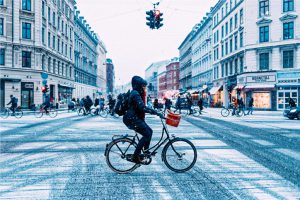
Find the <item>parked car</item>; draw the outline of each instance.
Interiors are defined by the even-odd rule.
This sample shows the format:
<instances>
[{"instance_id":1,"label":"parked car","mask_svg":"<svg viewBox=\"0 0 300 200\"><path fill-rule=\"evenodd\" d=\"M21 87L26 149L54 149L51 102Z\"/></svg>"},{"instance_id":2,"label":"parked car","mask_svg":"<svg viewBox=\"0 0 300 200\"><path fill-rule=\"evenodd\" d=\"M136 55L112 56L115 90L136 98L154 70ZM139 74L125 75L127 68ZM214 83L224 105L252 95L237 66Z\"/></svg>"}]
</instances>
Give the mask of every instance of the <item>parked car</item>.
<instances>
[{"instance_id":1,"label":"parked car","mask_svg":"<svg viewBox=\"0 0 300 200\"><path fill-rule=\"evenodd\" d=\"M283 114L284 116L285 117L286 117L292 120L293 119L298 118L296 119L300 120L300 107L294 107L296 108L292 108L289 110L285 110Z\"/></svg>"}]
</instances>

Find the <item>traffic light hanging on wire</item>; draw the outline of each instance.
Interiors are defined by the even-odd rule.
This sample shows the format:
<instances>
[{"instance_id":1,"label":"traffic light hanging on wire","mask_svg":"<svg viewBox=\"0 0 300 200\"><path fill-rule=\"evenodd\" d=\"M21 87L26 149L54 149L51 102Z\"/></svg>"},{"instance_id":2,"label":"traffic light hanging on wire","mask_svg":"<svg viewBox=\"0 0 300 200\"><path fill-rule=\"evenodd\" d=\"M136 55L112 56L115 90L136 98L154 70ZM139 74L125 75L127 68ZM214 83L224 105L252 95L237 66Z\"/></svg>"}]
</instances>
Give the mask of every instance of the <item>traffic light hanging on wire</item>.
<instances>
[{"instance_id":1,"label":"traffic light hanging on wire","mask_svg":"<svg viewBox=\"0 0 300 200\"><path fill-rule=\"evenodd\" d=\"M151 11L147 11L146 14L147 15L146 18L147 21L146 24L148 26L152 29L156 28L155 27L155 16L153 10L149 10Z\"/></svg>"},{"instance_id":2,"label":"traffic light hanging on wire","mask_svg":"<svg viewBox=\"0 0 300 200\"><path fill-rule=\"evenodd\" d=\"M155 10L154 14L155 16L155 25L156 29L158 29L163 26L163 23L161 23L163 20L162 15L164 14L159 11L161 10Z\"/></svg>"},{"instance_id":3,"label":"traffic light hanging on wire","mask_svg":"<svg viewBox=\"0 0 300 200\"><path fill-rule=\"evenodd\" d=\"M44 92L44 94L48 92L49 88L48 89L48 85L44 85L46 86L42 86L41 90L43 94Z\"/></svg>"},{"instance_id":4,"label":"traffic light hanging on wire","mask_svg":"<svg viewBox=\"0 0 300 200\"><path fill-rule=\"evenodd\" d=\"M159 2L153 4L153 10L147 11L146 12L146 21L147 19L146 25L150 27L150 29L158 29L163 26L163 23L161 23L163 20L162 15L164 14L159 11L161 10L156 9L156 6L160 5L159 4Z\"/></svg>"}]
</instances>

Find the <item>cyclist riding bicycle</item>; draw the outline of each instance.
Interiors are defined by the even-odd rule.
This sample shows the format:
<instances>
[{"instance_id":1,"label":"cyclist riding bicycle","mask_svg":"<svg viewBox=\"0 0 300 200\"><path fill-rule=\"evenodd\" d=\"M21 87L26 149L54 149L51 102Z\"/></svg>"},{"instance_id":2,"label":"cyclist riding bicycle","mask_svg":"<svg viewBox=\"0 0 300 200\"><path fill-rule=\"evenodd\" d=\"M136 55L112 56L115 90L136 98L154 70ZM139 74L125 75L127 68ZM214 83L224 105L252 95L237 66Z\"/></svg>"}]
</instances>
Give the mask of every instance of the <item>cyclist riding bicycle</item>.
<instances>
[{"instance_id":1,"label":"cyclist riding bicycle","mask_svg":"<svg viewBox=\"0 0 300 200\"><path fill-rule=\"evenodd\" d=\"M147 82L142 78L138 76L134 76L131 82L132 86L132 90L129 97L129 108L123 118L124 124L130 129L135 131L143 136L139 141L137 146L132 157L132 161L136 163L141 163L142 159L140 155L142 148L145 150L149 149L153 131L145 122L145 113L158 114L156 111L150 108L145 105L146 95L146 90ZM145 152L148 153L150 152Z\"/></svg>"},{"instance_id":2,"label":"cyclist riding bicycle","mask_svg":"<svg viewBox=\"0 0 300 200\"><path fill-rule=\"evenodd\" d=\"M10 95L10 99L11 99L9 103L6 105L10 105L11 104L10 110L12 110L13 114L12 112L13 116L15 114L15 110L17 107L17 105L18 99L12 95Z\"/></svg>"},{"instance_id":3,"label":"cyclist riding bicycle","mask_svg":"<svg viewBox=\"0 0 300 200\"><path fill-rule=\"evenodd\" d=\"M44 103L42 104L44 107L45 112L48 114L49 113L48 108L50 108L50 98L47 94L45 97Z\"/></svg>"}]
</instances>

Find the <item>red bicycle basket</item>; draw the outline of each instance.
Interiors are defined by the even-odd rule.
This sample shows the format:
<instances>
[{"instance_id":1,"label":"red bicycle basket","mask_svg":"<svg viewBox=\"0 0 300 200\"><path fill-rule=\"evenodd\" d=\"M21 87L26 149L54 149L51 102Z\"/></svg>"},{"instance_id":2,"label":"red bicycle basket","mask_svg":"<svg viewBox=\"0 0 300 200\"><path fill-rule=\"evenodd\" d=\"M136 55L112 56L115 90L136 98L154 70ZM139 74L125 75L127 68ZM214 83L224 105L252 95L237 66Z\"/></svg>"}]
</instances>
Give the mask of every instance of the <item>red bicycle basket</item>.
<instances>
[{"instance_id":1,"label":"red bicycle basket","mask_svg":"<svg viewBox=\"0 0 300 200\"><path fill-rule=\"evenodd\" d=\"M167 110L166 124L174 127L178 127L178 126L180 122L181 117L180 114L177 114L173 113L169 110Z\"/></svg>"}]
</instances>

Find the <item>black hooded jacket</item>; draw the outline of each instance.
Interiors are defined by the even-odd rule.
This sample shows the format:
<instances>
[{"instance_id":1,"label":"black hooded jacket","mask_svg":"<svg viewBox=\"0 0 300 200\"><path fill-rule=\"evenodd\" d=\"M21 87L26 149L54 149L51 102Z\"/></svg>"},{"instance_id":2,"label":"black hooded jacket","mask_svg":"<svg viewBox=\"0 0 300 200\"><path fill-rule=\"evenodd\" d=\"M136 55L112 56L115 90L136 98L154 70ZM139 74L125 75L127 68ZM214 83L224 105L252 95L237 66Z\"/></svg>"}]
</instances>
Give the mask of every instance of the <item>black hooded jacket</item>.
<instances>
[{"instance_id":1,"label":"black hooded jacket","mask_svg":"<svg viewBox=\"0 0 300 200\"><path fill-rule=\"evenodd\" d=\"M145 94L144 93L143 87L146 86L147 86L147 82L142 78L138 76L134 76L132 79L131 84L132 82L132 90L129 97L129 108L124 117L124 122L126 125L126 122L129 123L129 121L139 119L144 120L145 116L145 113L149 113L154 114L156 113L156 111L150 108L146 107L144 102L142 98Z\"/></svg>"}]
</instances>

